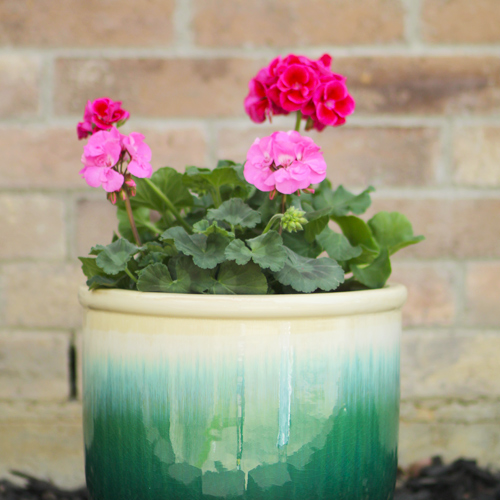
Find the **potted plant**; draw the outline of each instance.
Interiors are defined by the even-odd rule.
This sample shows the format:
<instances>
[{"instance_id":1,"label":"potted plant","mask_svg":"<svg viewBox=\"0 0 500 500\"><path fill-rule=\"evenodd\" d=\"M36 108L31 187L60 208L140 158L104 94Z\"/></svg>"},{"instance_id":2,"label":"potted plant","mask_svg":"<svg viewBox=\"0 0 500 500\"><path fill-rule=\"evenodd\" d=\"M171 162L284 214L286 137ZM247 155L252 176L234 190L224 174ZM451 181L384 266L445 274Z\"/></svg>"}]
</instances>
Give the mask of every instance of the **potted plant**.
<instances>
[{"instance_id":1,"label":"potted plant","mask_svg":"<svg viewBox=\"0 0 500 500\"><path fill-rule=\"evenodd\" d=\"M396 475L399 402L399 340L406 289L401 285L385 285L391 271L390 255L420 240L403 214L380 212L366 222L358 216L369 207L371 187L356 195L326 180L326 165L319 147L300 131L303 123L306 130L342 125L355 108L343 76L331 72L329 55L316 60L294 55L274 60L251 80L244 108L255 123L275 115L296 112L295 130L257 138L249 148L245 164L221 160L214 169L188 167L183 175L166 166L152 174L150 150L141 134L122 135L117 129L130 115L118 103L104 97L88 104L77 132L81 139L90 136L84 150L82 175L91 186L104 188L110 201L117 206L118 234L108 246L97 245L81 260L88 287L80 289L80 301L85 308L83 372L84 427L87 483L93 500L224 499L392 499Z\"/></svg>"}]
</instances>

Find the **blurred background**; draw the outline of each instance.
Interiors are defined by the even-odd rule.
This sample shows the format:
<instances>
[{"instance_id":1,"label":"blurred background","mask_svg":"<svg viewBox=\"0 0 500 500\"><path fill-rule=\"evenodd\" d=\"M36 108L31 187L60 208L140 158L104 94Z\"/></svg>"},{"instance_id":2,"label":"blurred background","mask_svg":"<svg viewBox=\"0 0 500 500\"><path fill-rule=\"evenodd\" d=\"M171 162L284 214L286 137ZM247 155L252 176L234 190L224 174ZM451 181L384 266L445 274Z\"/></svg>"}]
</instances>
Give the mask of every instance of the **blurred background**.
<instances>
[{"instance_id":1,"label":"blurred background","mask_svg":"<svg viewBox=\"0 0 500 500\"><path fill-rule=\"evenodd\" d=\"M401 465L439 453L449 460L461 456L477 457L481 463L500 467L500 1L494 0L80 0L0 0L0 478L13 468L54 480L62 486L84 483L80 407L80 309L77 299L77 287L84 282L76 256L87 254L91 244L110 242L115 223L115 210L105 199L104 191L88 188L78 174L84 141L78 142L75 130L87 100L105 96L118 100L132 113L126 131L142 131L153 150L153 167L215 166L217 157L242 161L254 137L294 127L294 117L281 117L269 125L254 125L244 113L243 103L249 78L278 54L300 53L316 58L328 51L334 58L332 69L345 75L358 109L345 126L312 135L325 151L331 181L356 191L372 184L375 188L373 210L400 210L412 220L416 234L424 234L427 240L396 255L393 279L409 287L402 348Z\"/></svg>"}]
</instances>

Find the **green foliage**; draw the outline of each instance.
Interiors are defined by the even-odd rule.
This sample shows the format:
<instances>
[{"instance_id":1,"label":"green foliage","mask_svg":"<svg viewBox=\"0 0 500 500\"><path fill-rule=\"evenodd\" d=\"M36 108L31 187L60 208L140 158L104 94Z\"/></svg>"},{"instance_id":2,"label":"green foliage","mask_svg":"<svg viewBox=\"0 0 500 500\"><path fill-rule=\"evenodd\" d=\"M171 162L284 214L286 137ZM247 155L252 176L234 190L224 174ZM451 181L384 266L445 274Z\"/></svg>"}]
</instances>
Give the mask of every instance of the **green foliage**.
<instances>
[{"instance_id":1,"label":"green foliage","mask_svg":"<svg viewBox=\"0 0 500 500\"><path fill-rule=\"evenodd\" d=\"M288 285L298 292L306 293L310 293L318 289L325 291L331 291L336 289L344 280L344 273L342 269L334 260L329 258L309 259L302 256L285 247L287 258L284 266L282 270L275 274L278 281L284 285Z\"/></svg>"},{"instance_id":2,"label":"green foliage","mask_svg":"<svg viewBox=\"0 0 500 500\"><path fill-rule=\"evenodd\" d=\"M407 246L415 244L425 239L423 236L414 236L412 226L408 219L403 214L396 212L387 212L383 211L376 214L373 218L368 221L368 225L373 233L374 237L380 246L388 250L389 255L393 254L397 251Z\"/></svg>"},{"instance_id":3,"label":"green foliage","mask_svg":"<svg viewBox=\"0 0 500 500\"><path fill-rule=\"evenodd\" d=\"M124 238L121 238L107 246L97 255L96 264L108 275L116 275L127 268L127 264L135 253L140 249Z\"/></svg>"},{"instance_id":4,"label":"green foliage","mask_svg":"<svg viewBox=\"0 0 500 500\"><path fill-rule=\"evenodd\" d=\"M207 213L207 219L212 220L223 221L232 226L238 226L248 228L254 228L261 220L261 215L256 211L252 209L239 198L233 198L222 203L218 209L209 209Z\"/></svg>"},{"instance_id":5,"label":"green foliage","mask_svg":"<svg viewBox=\"0 0 500 500\"><path fill-rule=\"evenodd\" d=\"M212 277L207 288L207 293L218 294L231 294L235 295L244 294L267 294L268 287L266 278L257 265L251 262L244 265L239 265L234 262L228 261L221 265L216 277Z\"/></svg>"},{"instance_id":6,"label":"green foliage","mask_svg":"<svg viewBox=\"0 0 500 500\"><path fill-rule=\"evenodd\" d=\"M212 269L218 264L224 261L225 257L224 253L229 241L226 237L218 233L212 233L207 236L204 234L196 234L190 235L182 228L177 226L169 229L162 234L160 238L164 240L173 238L176 249L184 254L192 257L195 264L203 269Z\"/></svg>"},{"instance_id":7,"label":"green foliage","mask_svg":"<svg viewBox=\"0 0 500 500\"><path fill-rule=\"evenodd\" d=\"M391 265L388 252L386 248L383 248L375 260L369 265L365 267L359 267L355 265L351 266L354 278L360 283L369 288L382 288L385 284L391 273Z\"/></svg>"},{"instance_id":8,"label":"green foliage","mask_svg":"<svg viewBox=\"0 0 500 500\"><path fill-rule=\"evenodd\" d=\"M275 231L271 231L254 238L246 240L246 244L241 240L235 240L228 245L225 252L227 260L234 260L238 265L243 265L250 261L251 259L263 269L269 269L272 271L278 271L282 269L285 263L287 256L281 236Z\"/></svg>"},{"instance_id":9,"label":"green foliage","mask_svg":"<svg viewBox=\"0 0 500 500\"><path fill-rule=\"evenodd\" d=\"M366 222L358 216L370 206L372 187L356 195L339 186L335 191L328 180L323 181L313 192L287 196L283 208L281 196L270 201L269 194L258 191L244 180L242 165L224 159L213 169L188 167L184 175L167 166L155 172L151 179L136 179L137 195L130 200L136 226L142 243L137 247L123 200L118 202L117 212L119 237L114 234L112 244L92 247L89 257L80 258L89 289L115 288L164 293L237 294L309 293L384 287L391 272L390 256L399 250L422 240L423 236L415 236L411 225L404 215L394 212L380 212ZM336 223L340 229L335 230L332 223Z\"/></svg>"}]
</instances>

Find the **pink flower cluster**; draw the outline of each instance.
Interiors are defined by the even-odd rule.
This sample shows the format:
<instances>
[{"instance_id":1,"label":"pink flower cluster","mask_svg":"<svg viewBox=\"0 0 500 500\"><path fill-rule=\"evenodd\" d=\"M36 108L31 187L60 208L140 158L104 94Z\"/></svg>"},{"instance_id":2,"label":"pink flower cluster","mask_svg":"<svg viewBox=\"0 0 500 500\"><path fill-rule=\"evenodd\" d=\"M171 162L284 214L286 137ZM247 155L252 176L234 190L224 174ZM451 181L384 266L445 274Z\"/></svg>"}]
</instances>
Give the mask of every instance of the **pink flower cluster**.
<instances>
[{"instance_id":1,"label":"pink flower cluster","mask_svg":"<svg viewBox=\"0 0 500 500\"><path fill-rule=\"evenodd\" d=\"M110 130L114 125L119 126L123 124L130 116L129 112L121 108L121 101L113 101L108 98L104 97L92 101L88 101L85 108L83 121L78 123L77 128L78 139L83 139L102 130Z\"/></svg>"},{"instance_id":2,"label":"pink flower cluster","mask_svg":"<svg viewBox=\"0 0 500 500\"><path fill-rule=\"evenodd\" d=\"M151 149L144 141L144 135L134 132L128 135L123 135L113 126L110 131L102 130L93 134L89 139L81 159L85 167L79 172L90 187L97 187L102 186L106 192L113 194L109 198L112 202L116 203L116 194L122 190L124 184L129 187L130 194L135 195L135 183L130 174L140 178L152 176L151 157ZM124 163L128 161L128 166Z\"/></svg>"},{"instance_id":3,"label":"pink flower cluster","mask_svg":"<svg viewBox=\"0 0 500 500\"><path fill-rule=\"evenodd\" d=\"M299 56L291 54L283 59L279 57L275 59L266 67L261 69L256 76L249 83L249 93L244 102L246 112L254 122L260 123L273 115L288 114L295 111L301 111L302 115L308 118L306 129L314 128L320 131L327 126L338 126L344 124L346 117L354 112L355 106L355 100L349 95L346 85L346 78L339 74L333 73L330 68L332 59L327 53L317 60L312 60L304 56Z\"/></svg>"},{"instance_id":4,"label":"pink flower cluster","mask_svg":"<svg viewBox=\"0 0 500 500\"><path fill-rule=\"evenodd\" d=\"M325 179L327 166L320 149L311 138L303 136L295 131L284 132L280 131L274 133L270 136L256 139L247 154L247 160L244 167L244 176L247 181L256 186L260 191L271 192L271 198L278 192L284 194L290 194L302 189L309 189L311 185L318 183Z\"/></svg>"}]
</instances>

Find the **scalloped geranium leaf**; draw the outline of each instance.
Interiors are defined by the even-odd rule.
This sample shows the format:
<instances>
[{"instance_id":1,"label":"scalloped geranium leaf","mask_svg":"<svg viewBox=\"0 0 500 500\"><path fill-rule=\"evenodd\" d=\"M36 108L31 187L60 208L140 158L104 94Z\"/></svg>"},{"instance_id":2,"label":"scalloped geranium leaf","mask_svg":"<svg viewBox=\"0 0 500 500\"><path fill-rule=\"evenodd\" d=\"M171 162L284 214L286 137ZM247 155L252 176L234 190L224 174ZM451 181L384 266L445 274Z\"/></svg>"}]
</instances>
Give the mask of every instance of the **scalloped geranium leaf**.
<instances>
[{"instance_id":1,"label":"scalloped geranium leaf","mask_svg":"<svg viewBox=\"0 0 500 500\"><path fill-rule=\"evenodd\" d=\"M364 250L359 246L352 246L347 238L342 234L338 233L326 226L325 229L315 238L318 242L331 258L340 261L347 261L360 256Z\"/></svg>"},{"instance_id":2,"label":"scalloped geranium leaf","mask_svg":"<svg viewBox=\"0 0 500 500\"><path fill-rule=\"evenodd\" d=\"M200 168L192 166L187 167L184 175L183 176L183 183L194 191L203 194L212 188L219 190L221 186L226 185L233 187L239 186L246 187L247 183L239 177L238 173L235 167L225 165L212 170L207 168Z\"/></svg>"},{"instance_id":3,"label":"scalloped geranium leaf","mask_svg":"<svg viewBox=\"0 0 500 500\"><path fill-rule=\"evenodd\" d=\"M223 228L219 226L216 221L211 222L205 219L199 221L193 225L193 231L196 233L204 234L208 236L213 233L218 233L230 239L234 239L235 235L234 233Z\"/></svg>"},{"instance_id":4,"label":"scalloped geranium leaf","mask_svg":"<svg viewBox=\"0 0 500 500\"><path fill-rule=\"evenodd\" d=\"M267 281L259 266L251 262L244 265L239 265L232 261L227 261L222 264L219 271L216 279L212 277L210 285L207 290L207 293L216 294L231 294L235 295L252 294L266 294L268 288Z\"/></svg>"},{"instance_id":5,"label":"scalloped geranium leaf","mask_svg":"<svg viewBox=\"0 0 500 500\"><path fill-rule=\"evenodd\" d=\"M89 255L94 255L96 256L100 254L106 247L103 245L102 245L99 244L92 247L89 253Z\"/></svg>"},{"instance_id":6,"label":"scalloped geranium leaf","mask_svg":"<svg viewBox=\"0 0 500 500\"><path fill-rule=\"evenodd\" d=\"M121 288L121 282L128 276L122 272L118 275L112 277L104 275L95 275L88 279L86 283L90 290L102 288Z\"/></svg>"},{"instance_id":7,"label":"scalloped geranium leaf","mask_svg":"<svg viewBox=\"0 0 500 500\"><path fill-rule=\"evenodd\" d=\"M298 292L309 293L313 292L318 289L326 291L335 290L344 280L344 272L337 262L330 258L325 257L316 259L305 258L286 247L287 259L282 270L275 275L280 283L290 286Z\"/></svg>"},{"instance_id":8,"label":"scalloped geranium leaf","mask_svg":"<svg viewBox=\"0 0 500 500\"><path fill-rule=\"evenodd\" d=\"M115 275L125 270L129 261L133 256L136 253L140 250L137 246L131 243L126 238L120 238L103 249L96 258L96 264L107 274Z\"/></svg>"},{"instance_id":9,"label":"scalloped geranium leaf","mask_svg":"<svg viewBox=\"0 0 500 500\"><path fill-rule=\"evenodd\" d=\"M245 265L251 260L252 256L252 252L245 244L242 240L234 239L226 248L225 253L226 259L234 261L239 265Z\"/></svg>"},{"instance_id":10,"label":"scalloped geranium leaf","mask_svg":"<svg viewBox=\"0 0 500 500\"><path fill-rule=\"evenodd\" d=\"M170 167L163 167L154 172L150 180L155 187L152 187L146 179L134 178L137 185L137 194L131 199L132 207L146 207L163 213L169 209L160 193L164 193L176 208L189 207L193 205L193 197L183 182L183 175Z\"/></svg>"},{"instance_id":11,"label":"scalloped geranium leaf","mask_svg":"<svg viewBox=\"0 0 500 500\"><path fill-rule=\"evenodd\" d=\"M283 232L282 237L285 246L291 249L295 252L305 257L312 258L316 258L322 251L321 247L315 240L312 242L308 242L305 238L304 233L305 232L302 231L293 233Z\"/></svg>"},{"instance_id":12,"label":"scalloped geranium leaf","mask_svg":"<svg viewBox=\"0 0 500 500\"><path fill-rule=\"evenodd\" d=\"M386 248L383 248L375 260L369 265L365 267L359 267L355 265L350 265L354 277L357 281L370 288L382 288L385 284L391 273L391 265L388 252Z\"/></svg>"},{"instance_id":13,"label":"scalloped geranium leaf","mask_svg":"<svg viewBox=\"0 0 500 500\"><path fill-rule=\"evenodd\" d=\"M315 240L316 236L320 234L325 228L328 224L329 220L329 215L324 215L326 216L319 217L309 221L304 227L304 236L307 241L312 243Z\"/></svg>"},{"instance_id":14,"label":"scalloped geranium leaf","mask_svg":"<svg viewBox=\"0 0 500 500\"><path fill-rule=\"evenodd\" d=\"M281 237L276 231L273 230L251 239L246 240L247 245L250 247L251 251L252 260L262 268L269 269L275 272L280 271L284 266L287 259L287 254Z\"/></svg>"},{"instance_id":15,"label":"scalloped geranium leaf","mask_svg":"<svg viewBox=\"0 0 500 500\"><path fill-rule=\"evenodd\" d=\"M206 286L199 287L203 282L208 286L209 271L203 270L194 265L191 258L184 256L176 260L175 267L175 279L173 279L168 267L161 263L155 263L148 266L140 272L137 287L138 291L149 292L178 293L203 292Z\"/></svg>"},{"instance_id":16,"label":"scalloped geranium leaf","mask_svg":"<svg viewBox=\"0 0 500 500\"><path fill-rule=\"evenodd\" d=\"M354 216L345 216L343 217L334 217L335 222L339 225L343 233L349 241L352 246L360 246L362 249L362 254L354 259L353 263L358 264L362 264L371 263L379 253L380 247L374 238L370 228L364 220Z\"/></svg>"},{"instance_id":17,"label":"scalloped geranium leaf","mask_svg":"<svg viewBox=\"0 0 500 500\"><path fill-rule=\"evenodd\" d=\"M162 239L173 239L177 250L188 256L192 256L195 264L203 269L212 269L225 260L225 250L230 241L222 235L217 233L213 233L208 236L204 234L197 234L189 235L182 227L176 226L165 231L161 236Z\"/></svg>"},{"instance_id":18,"label":"scalloped geranium leaf","mask_svg":"<svg viewBox=\"0 0 500 500\"><path fill-rule=\"evenodd\" d=\"M316 198L314 196L314 204L316 209L331 208L331 214L337 217L344 216L351 212L358 215L364 213L371 204L371 198L369 194L375 190L372 186L370 186L360 194L356 195L346 190L343 186L339 186L334 192L325 185Z\"/></svg>"},{"instance_id":19,"label":"scalloped geranium leaf","mask_svg":"<svg viewBox=\"0 0 500 500\"><path fill-rule=\"evenodd\" d=\"M405 247L419 242L425 239L424 236L414 236L412 226L409 220L402 214L398 212L389 212L383 211L378 213L367 222L376 240L380 246L387 249L390 255Z\"/></svg>"},{"instance_id":20,"label":"scalloped geranium leaf","mask_svg":"<svg viewBox=\"0 0 500 500\"><path fill-rule=\"evenodd\" d=\"M223 221L233 226L237 226L238 225L242 227L253 228L261 221L261 215L256 211L251 208L240 198L232 198L222 203L218 209L209 209L207 213L207 219L214 220Z\"/></svg>"},{"instance_id":21,"label":"scalloped geranium leaf","mask_svg":"<svg viewBox=\"0 0 500 500\"><path fill-rule=\"evenodd\" d=\"M166 227L160 228L157 223L153 223L150 218L150 209L146 207L135 207L133 211L134 222L141 237L144 241L144 233L150 233L149 239L151 239L153 234L160 234ZM124 207L118 206L117 210L118 226L118 230L121 236L132 242L135 241L126 210Z\"/></svg>"},{"instance_id":22,"label":"scalloped geranium leaf","mask_svg":"<svg viewBox=\"0 0 500 500\"><path fill-rule=\"evenodd\" d=\"M98 266L96 262L96 258L90 257L78 257L82 264L82 271L87 278L89 279L97 275L105 275L104 271Z\"/></svg>"}]
</instances>

